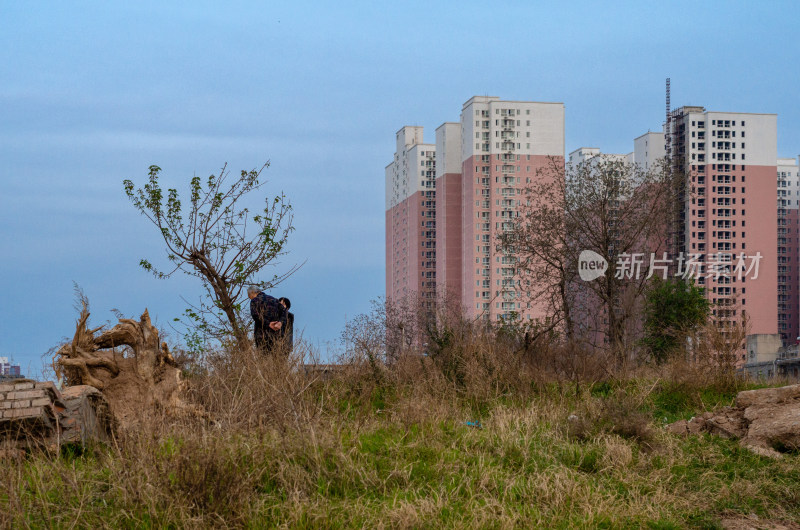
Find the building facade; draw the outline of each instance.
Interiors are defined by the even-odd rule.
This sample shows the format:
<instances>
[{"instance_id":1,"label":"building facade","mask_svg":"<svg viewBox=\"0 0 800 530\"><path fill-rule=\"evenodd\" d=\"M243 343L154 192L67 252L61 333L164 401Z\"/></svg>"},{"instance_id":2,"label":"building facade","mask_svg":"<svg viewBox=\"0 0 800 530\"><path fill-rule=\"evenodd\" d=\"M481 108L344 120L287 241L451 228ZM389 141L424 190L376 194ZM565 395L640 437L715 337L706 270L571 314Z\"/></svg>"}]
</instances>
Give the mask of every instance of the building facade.
<instances>
[{"instance_id":1,"label":"building facade","mask_svg":"<svg viewBox=\"0 0 800 530\"><path fill-rule=\"evenodd\" d=\"M21 369L19 365L11 364L11 363L8 357L0 357L0 376L6 376L17 377L21 376Z\"/></svg>"},{"instance_id":2,"label":"building facade","mask_svg":"<svg viewBox=\"0 0 800 530\"><path fill-rule=\"evenodd\" d=\"M798 342L800 335L800 246L798 242L800 238L800 175L798 171L798 160L791 158L778 158L777 163L777 227L778 277L778 330L785 346L792 345Z\"/></svg>"},{"instance_id":3,"label":"building facade","mask_svg":"<svg viewBox=\"0 0 800 530\"><path fill-rule=\"evenodd\" d=\"M462 239L463 222L462 215L462 147L461 124L457 122L447 122L436 128L436 150L437 154L436 175L436 187L437 207L436 214L437 226L436 241L437 253L436 266L437 286L440 293L452 300L460 300L462 291L463 244Z\"/></svg>"},{"instance_id":4,"label":"building facade","mask_svg":"<svg viewBox=\"0 0 800 530\"><path fill-rule=\"evenodd\" d=\"M686 256L696 253L703 265L702 272L695 280L706 289L707 295L714 304L716 321L740 320L744 313L749 319L751 334L774 334L778 332L778 248L774 242L778 231L778 220L775 211L775 181L777 170L777 118L775 114L728 113L707 111L702 107L681 107L671 113L667 125L665 142L673 169L685 174L687 187L681 191L676 222L675 250ZM747 267L757 261L757 278L752 272L741 278L733 273L741 257L745 258ZM714 271L730 271L719 275ZM743 352L740 362L746 360Z\"/></svg>"},{"instance_id":5,"label":"building facade","mask_svg":"<svg viewBox=\"0 0 800 530\"><path fill-rule=\"evenodd\" d=\"M497 97L475 96L463 105L461 114L462 216L462 282L461 301L469 316L480 316L495 321L519 316L527 320L546 317L543 308L531 307L518 286L516 267L517 258L498 249L497 242L503 232L512 228L513 220L518 216L524 188L536 179L553 177L553 168L564 168L564 103L550 103L501 100Z\"/></svg>"},{"instance_id":6,"label":"building facade","mask_svg":"<svg viewBox=\"0 0 800 530\"><path fill-rule=\"evenodd\" d=\"M405 126L396 133L396 149L392 162L385 167L386 215L386 295L389 300L398 300L410 295L432 299L436 292L436 195L435 184L436 168L435 145L423 143L423 127Z\"/></svg>"},{"instance_id":7,"label":"building facade","mask_svg":"<svg viewBox=\"0 0 800 530\"><path fill-rule=\"evenodd\" d=\"M634 150L632 158L632 162L636 163L642 171L659 170L658 165L663 163L665 155L665 137L664 132L648 132L634 139Z\"/></svg>"},{"instance_id":8,"label":"building facade","mask_svg":"<svg viewBox=\"0 0 800 530\"><path fill-rule=\"evenodd\" d=\"M501 100L497 97L475 96L463 105L459 122L446 122L436 129L436 145L423 144L421 127L405 127L397 133L397 148L393 162L386 167L386 292L388 298L399 298L416 291L430 298L435 291L446 293L451 303L459 303L469 316L496 320L515 317L536 318L545 315L522 297L516 277L516 257L498 249L498 239L518 215L523 189L553 164L564 168L564 104Z\"/></svg>"}]
</instances>

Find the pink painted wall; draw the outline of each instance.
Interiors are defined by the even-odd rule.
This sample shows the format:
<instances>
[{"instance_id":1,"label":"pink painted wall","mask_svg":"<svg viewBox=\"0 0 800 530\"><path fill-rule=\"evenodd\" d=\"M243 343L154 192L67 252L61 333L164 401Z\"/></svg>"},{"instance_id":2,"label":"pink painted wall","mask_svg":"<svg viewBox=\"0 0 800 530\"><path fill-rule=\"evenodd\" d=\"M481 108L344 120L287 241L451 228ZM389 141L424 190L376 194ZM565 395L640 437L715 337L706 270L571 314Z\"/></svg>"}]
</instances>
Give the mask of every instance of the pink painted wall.
<instances>
[{"instance_id":1,"label":"pink painted wall","mask_svg":"<svg viewBox=\"0 0 800 530\"><path fill-rule=\"evenodd\" d=\"M441 292L460 296L462 291L462 191L461 174L455 173L447 173L436 179L436 269L437 289Z\"/></svg>"},{"instance_id":2,"label":"pink painted wall","mask_svg":"<svg viewBox=\"0 0 800 530\"><path fill-rule=\"evenodd\" d=\"M428 284L433 283L435 288L435 267L426 268L424 264L435 260L425 258L424 253L428 251L435 251L434 241L427 241L424 234L435 229L423 225L429 221L436 221L431 217L425 217L425 213L434 209L423 207L423 192L418 191L386 212L386 295L388 299L401 299L405 294L422 292L428 288ZM433 278L424 277L423 273L433 273Z\"/></svg>"},{"instance_id":3,"label":"pink painted wall","mask_svg":"<svg viewBox=\"0 0 800 530\"><path fill-rule=\"evenodd\" d=\"M737 184L737 203L741 203L737 209L742 225L742 249L748 256L760 252L763 257L760 262L758 279L754 280L748 278L740 285L747 290L741 294L742 308L746 310L751 320L751 334L766 334L777 333L777 250L775 241L777 240L777 223L775 185L776 166L748 166L742 171L744 181Z\"/></svg>"},{"instance_id":4,"label":"pink painted wall","mask_svg":"<svg viewBox=\"0 0 800 530\"><path fill-rule=\"evenodd\" d=\"M513 183L503 184L502 155L491 154L488 162L481 160L481 155L473 155L462 163L462 290L462 302L470 316L474 317L484 312L483 304L488 302L488 313L491 320L496 321L498 315L513 310L503 308L503 299L497 295L501 288L496 282L504 280L501 272L504 265L495 259L500 255L496 250L499 235L502 231L502 223L511 219L503 216L503 200L514 200L514 211L520 211L515 202L523 200L524 194L520 193L505 198L497 189L510 188L521 191L530 182L543 178L538 173L540 169L546 170L551 164L549 157L541 155L519 155L519 159L510 163L515 166ZM514 301L514 311L526 318L545 318L548 313L544 306L528 307L528 301L523 297ZM483 252L477 249L490 246L488 267L482 264ZM489 200L489 209L476 206L476 202L480 203ZM489 178L488 188L477 179ZM486 232L479 227L486 222L490 229ZM489 276L483 276L481 270L489 268ZM557 157L557 161L563 166L563 157ZM489 293L488 299L483 298L484 291ZM483 235L489 235L488 242L483 240ZM484 190L489 190L489 195L480 194ZM488 173L483 172L483 167L488 167ZM488 287L483 283L488 279Z\"/></svg>"}]
</instances>

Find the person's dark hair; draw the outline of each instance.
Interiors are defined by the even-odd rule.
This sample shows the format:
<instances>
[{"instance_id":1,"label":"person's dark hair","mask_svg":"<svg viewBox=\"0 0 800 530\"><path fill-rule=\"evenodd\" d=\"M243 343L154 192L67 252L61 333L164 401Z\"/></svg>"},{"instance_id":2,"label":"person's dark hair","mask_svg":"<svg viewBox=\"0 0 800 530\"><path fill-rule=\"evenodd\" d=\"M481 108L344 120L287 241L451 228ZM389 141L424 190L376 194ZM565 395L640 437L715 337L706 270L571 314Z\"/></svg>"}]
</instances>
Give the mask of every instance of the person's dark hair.
<instances>
[{"instance_id":1,"label":"person's dark hair","mask_svg":"<svg viewBox=\"0 0 800 530\"><path fill-rule=\"evenodd\" d=\"M289 299L285 297L281 297L280 299L279 297L279 302L281 302L285 304L285 307L287 310L291 308L291 303Z\"/></svg>"}]
</instances>

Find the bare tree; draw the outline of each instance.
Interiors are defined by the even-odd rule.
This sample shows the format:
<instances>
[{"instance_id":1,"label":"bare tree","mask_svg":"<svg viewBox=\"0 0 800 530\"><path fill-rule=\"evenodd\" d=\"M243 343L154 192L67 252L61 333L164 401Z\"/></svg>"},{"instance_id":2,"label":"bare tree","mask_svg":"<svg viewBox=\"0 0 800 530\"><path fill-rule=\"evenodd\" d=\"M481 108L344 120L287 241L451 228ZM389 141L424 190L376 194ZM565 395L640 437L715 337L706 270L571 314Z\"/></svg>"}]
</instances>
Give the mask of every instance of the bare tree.
<instances>
[{"instance_id":1,"label":"bare tree","mask_svg":"<svg viewBox=\"0 0 800 530\"><path fill-rule=\"evenodd\" d=\"M202 281L206 293L199 305L188 308L185 314L193 321L202 335L225 341L232 335L240 349L249 346L246 319L241 303L243 291L248 284L267 288L278 284L298 268L292 266L287 273L273 275L269 280L256 281L256 276L285 252L288 237L292 230L292 208L282 193L273 198L265 197L264 209L254 215L239 203L247 195L260 189L265 184L258 180L268 163L258 169L241 172L237 178L231 180L227 165L223 166L218 176L211 175L204 181L195 175L190 182L190 198L188 208L184 208L176 189L163 190L159 180L160 167L150 165L148 182L137 190L131 180L124 180L125 192L135 208L155 225L164 241L168 259L174 267L169 273L156 269L149 260L142 259L139 264L158 278L167 278L179 270Z\"/></svg>"},{"instance_id":2,"label":"bare tree","mask_svg":"<svg viewBox=\"0 0 800 530\"><path fill-rule=\"evenodd\" d=\"M663 165L648 172L619 158L601 155L576 166L564 167L559 159L552 159L527 189L520 217L516 218L512 230L500 237L500 246L517 252L520 286L535 303L546 304L549 312L571 340L578 334L583 339L600 338L598 347L612 351L621 363L632 345L631 327L636 327L648 275L651 254L659 259L666 250L672 197L674 192L673 178ZM578 262L582 251L592 251L608 264L608 271L592 281L579 280Z\"/></svg>"},{"instance_id":3,"label":"bare tree","mask_svg":"<svg viewBox=\"0 0 800 530\"><path fill-rule=\"evenodd\" d=\"M570 225L575 219L567 214L568 206L566 202L568 196L564 174L564 165L559 158L550 158L547 166L537 172L537 178L525 188L519 215L512 224L512 229L500 234L499 247L515 261L520 291L525 292L530 303L544 306L550 317L549 331L555 328L561 329L570 340L574 337L575 326L570 288L577 276L577 264L578 254L573 236L576 228Z\"/></svg>"}]
</instances>

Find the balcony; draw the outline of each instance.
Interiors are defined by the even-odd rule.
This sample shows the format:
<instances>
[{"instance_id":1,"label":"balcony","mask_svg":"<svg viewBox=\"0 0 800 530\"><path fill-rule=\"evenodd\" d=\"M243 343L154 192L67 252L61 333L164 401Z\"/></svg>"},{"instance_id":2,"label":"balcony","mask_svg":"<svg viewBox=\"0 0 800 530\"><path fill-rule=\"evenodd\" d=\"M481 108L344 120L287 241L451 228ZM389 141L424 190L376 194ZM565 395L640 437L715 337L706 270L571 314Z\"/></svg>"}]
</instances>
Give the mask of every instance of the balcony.
<instances>
[{"instance_id":1,"label":"balcony","mask_svg":"<svg viewBox=\"0 0 800 530\"><path fill-rule=\"evenodd\" d=\"M501 149L505 151L514 151L516 148L516 143L514 142L509 141L505 141L501 143Z\"/></svg>"}]
</instances>

